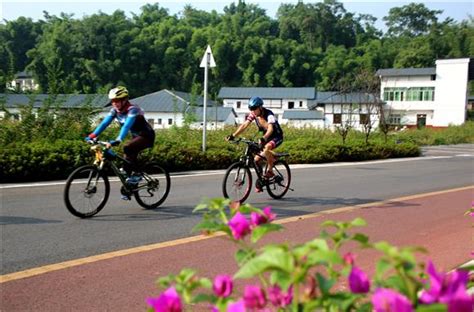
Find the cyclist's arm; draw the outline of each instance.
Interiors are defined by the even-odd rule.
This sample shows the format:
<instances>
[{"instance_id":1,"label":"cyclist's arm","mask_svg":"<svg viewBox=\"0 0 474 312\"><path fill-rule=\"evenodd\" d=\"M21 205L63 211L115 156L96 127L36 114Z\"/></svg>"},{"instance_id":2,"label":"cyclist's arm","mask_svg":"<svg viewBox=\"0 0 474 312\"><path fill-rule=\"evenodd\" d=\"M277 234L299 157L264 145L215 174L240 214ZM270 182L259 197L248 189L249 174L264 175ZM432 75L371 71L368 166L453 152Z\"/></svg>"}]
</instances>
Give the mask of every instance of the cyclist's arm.
<instances>
[{"instance_id":1,"label":"cyclist's arm","mask_svg":"<svg viewBox=\"0 0 474 312\"><path fill-rule=\"evenodd\" d=\"M107 115L92 133L93 137L96 137L100 135L110 124L113 121L114 117L112 114L108 114L110 115Z\"/></svg>"},{"instance_id":2,"label":"cyclist's arm","mask_svg":"<svg viewBox=\"0 0 474 312\"><path fill-rule=\"evenodd\" d=\"M241 133L250 125L251 121L247 120L245 122L241 124L238 128L232 135L235 137L236 137Z\"/></svg>"},{"instance_id":3,"label":"cyclist's arm","mask_svg":"<svg viewBox=\"0 0 474 312\"><path fill-rule=\"evenodd\" d=\"M267 142L268 140L271 136L273 132L274 127L273 123L269 123L266 131L264 135L263 136L263 137Z\"/></svg>"},{"instance_id":4,"label":"cyclist's arm","mask_svg":"<svg viewBox=\"0 0 474 312\"><path fill-rule=\"evenodd\" d=\"M128 115L124 123L116 140L123 142L121 141L123 141L130 130L130 129L134 123L137 117L137 114L133 113L132 113Z\"/></svg>"}]
</instances>

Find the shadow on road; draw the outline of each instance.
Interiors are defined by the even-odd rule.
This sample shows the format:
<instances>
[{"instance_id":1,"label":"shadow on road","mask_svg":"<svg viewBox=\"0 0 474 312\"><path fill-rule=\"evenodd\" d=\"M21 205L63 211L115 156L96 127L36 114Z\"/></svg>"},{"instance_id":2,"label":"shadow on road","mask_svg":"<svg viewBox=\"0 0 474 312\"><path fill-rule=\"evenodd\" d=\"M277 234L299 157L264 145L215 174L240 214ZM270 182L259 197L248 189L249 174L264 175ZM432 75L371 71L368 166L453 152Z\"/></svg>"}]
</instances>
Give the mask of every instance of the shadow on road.
<instances>
[{"instance_id":1,"label":"shadow on road","mask_svg":"<svg viewBox=\"0 0 474 312\"><path fill-rule=\"evenodd\" d=\"M170 220L182 218L188 218L192 213L194 206L165 206L147 210L143 209L136 213L130 212L130 210L124 211L124 213L108 214L102 212L90 219L90 220L95 221L139 221L162 220ZM195 213L196 217L199 216Z\"/></svg>"},{"instance_id":2,"label":"shadow on road","mask_svg":"<svg viewBox=\"0 0 474 312\"><path fill-rule=\"evenodd\" d=\"M15 225L22 224L38 224L57 223L61 223L64 221L56 220L47 220L29 217L25 217L7 216L0 216L0 225L10 225L17 224Z\"/></svg>"}]
</instances>

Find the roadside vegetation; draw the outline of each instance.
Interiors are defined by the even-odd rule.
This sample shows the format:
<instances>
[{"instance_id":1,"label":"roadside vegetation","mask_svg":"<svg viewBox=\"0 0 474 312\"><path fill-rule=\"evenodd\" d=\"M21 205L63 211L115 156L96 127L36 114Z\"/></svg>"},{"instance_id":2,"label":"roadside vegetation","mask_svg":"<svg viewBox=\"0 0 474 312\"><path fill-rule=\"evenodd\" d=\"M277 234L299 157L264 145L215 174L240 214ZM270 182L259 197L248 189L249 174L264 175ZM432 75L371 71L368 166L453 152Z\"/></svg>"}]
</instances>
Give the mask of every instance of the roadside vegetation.
<instances>
[{"instance_id":1,"label":"roadside vegetation","mask_svg":"<svg viewBox=\"0 0 474 312\"><path fill-rule=\"evenodd\" d=\"M60 179L65 179L74 168L92 161L92 154L83 139L94 127L88 116L93 115L92 109L85 107L80 112L40 111L36 116L30 107L23 107L21 121L4 118L0 123L0 183ZM399 132L390 132L386 135L379 131L372 132L367 143L365 134L354 130L350 130L343 143L340 133L321 129L306 128L302 129L284 127L285 141L277 150L290 152L289 163L319 163L345 161L357 161L403 157L415 157L420 155L420 146L426 145L474 143L474 122L469 121L461 126L454 126L443 129L412 129ZM218 130L208 131L205 154L202 150L202 131L185 127L179 128L175 127L167 130L157 130L157 136L154 148L142 153L142 160L155 160L172 171L181 171L203 169L223 169L239 158L243 147L226 142L224 138L233 131L233 127ZM104 140L113 139L117 134L118 128L110 127L100 137ZM260 134L252 129L243 134L248 138L259 138Z\"/></svg>"}]
</instances>

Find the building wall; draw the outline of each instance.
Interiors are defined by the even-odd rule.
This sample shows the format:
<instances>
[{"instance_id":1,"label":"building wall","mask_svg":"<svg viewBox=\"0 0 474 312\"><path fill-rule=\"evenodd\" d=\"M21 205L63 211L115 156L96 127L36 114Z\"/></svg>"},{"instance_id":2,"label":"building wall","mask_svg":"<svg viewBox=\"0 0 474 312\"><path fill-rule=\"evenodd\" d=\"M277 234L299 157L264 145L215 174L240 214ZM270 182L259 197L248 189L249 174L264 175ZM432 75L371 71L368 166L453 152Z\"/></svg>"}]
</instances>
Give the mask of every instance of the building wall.
<instances>
[{"instance_id":1,"label":"building wall","mask_svg":"<svg viewBox=\"0 0 474 312\"><path fill-rule=\"evenodd\" d=\"M437 78L436 83L436 91L437 95L436 100L436 108L433 120L435 126L441 126L445 127L451 125L458 125L463 124L466 118L467 101L468 93L468 76L469 58L465 58L463 59L437 60L436 63Z\"/></svg>"},{"instance_id":2,"label":"building wall","mask_svg":"<svg viewBox=\"0 0 474 312\"><path fill-rule=\"evenodd\" d=\"M307 99L263 99L265 107L271 110L276 116L278 120L281 120L284 111L289 109L291 103L292 101L293 108L290 109L301 110L307 110L308 108ZM223 107L233 107L238 116L237 119L238 123L244 122L246 116L249 112L248 107L248 99L223 99Z\"/></svg>"},{"instance_id":3,"label":"building wall","mask_svg":"<svg viewBox=\"0 0 474 312\"><path fill-rule=\"evenodd\" d=\"M417 124L418 117L421 115L426 115L426 126L441 127L446 127L450 125L459 125L464 123L466 116L467 98L468 72L469 58L461 59L436 60L436 75L434 80L432 76L381 77L381 98L384 99L384 90L387 88L401 88L434 87L434 100L428 101L386 100L386 111L401 117L402 125L413 126Z\"/></svg>"}]
</instances>

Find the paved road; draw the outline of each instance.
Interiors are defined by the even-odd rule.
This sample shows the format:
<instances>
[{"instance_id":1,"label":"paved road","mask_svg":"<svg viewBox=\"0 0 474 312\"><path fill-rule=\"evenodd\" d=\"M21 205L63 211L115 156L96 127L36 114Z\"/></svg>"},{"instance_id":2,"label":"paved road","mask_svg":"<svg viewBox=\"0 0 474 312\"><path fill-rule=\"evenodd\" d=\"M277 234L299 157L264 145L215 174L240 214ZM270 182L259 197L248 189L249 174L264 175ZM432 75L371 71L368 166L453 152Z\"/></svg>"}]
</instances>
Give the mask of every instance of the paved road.
<instances>
[{"instance_id":1,"label":"paved road","mask_svg":"<svg viewBox=\"0 0 474 312\"><path fill-rule=\"evenodd\" d=\"M145 311L145 298L159 294L154 281L159 277L178 272L185 267L196 269L201 275L211 278L221 273L233 274L237 268L233 259L236 247L222 237L207 238L199 236L197 237L125 251L121 254L108 254L45 268L23 274L11 274L10 281L0 284L1 292L0 310L5 311ZM354 206L297 217L282 219L285 230L265 238L266 242L286 242L291 245L307 241L315 237L320 230L319 224L328 219L346 221L359 217L364 218L369 225L361 230L374 242L384 240L398 246L423 246L429 250L429 256L418 255L417 259L424 262L429 258L433 260L439 270L449 270L467 261L472 247L469 238L472 234L472 219L464 214L473 197L473 187L463 188L394 199L383 202ZM374 260L381 256L378 252L350 248L356 255L357 265L370 274L374 273ZM209 307L195 306L188 311L209 311ZM237 293L242 290L242 280L236 286Z\"/></svg>"},{"instance_id":2,"label":"paved road","mask_svg":"<svg viewBox=\"0 0 474 312\"><path fill-rule=\"evenodd\" d=\"M122 202L118 193L118 185L114 184L111 199L104 210L96 218L85 220L77 219L66 211L62 199L63 181L41 185L1 185L1 214L0 219L2 248L1 275L36 267L138 246L162 242L192 236L191 230L200 218L192 213L192 209L204 197L221 197L220 186L224 171L214 171L197 174L173 175L171 194L161 209L143 210L134 202ZM403 196L470 185L474 184L473 173L474 155L472 146L455 146L456 152L432 157L340 164L330 164L306 166L293 166L293 186L296 190L288 194L284 200L272 200L265 194L252 194L248 201L260 207L271 205L282 218L329 210L337 207L367 203Z\"/></svg>"}]
</instances>

